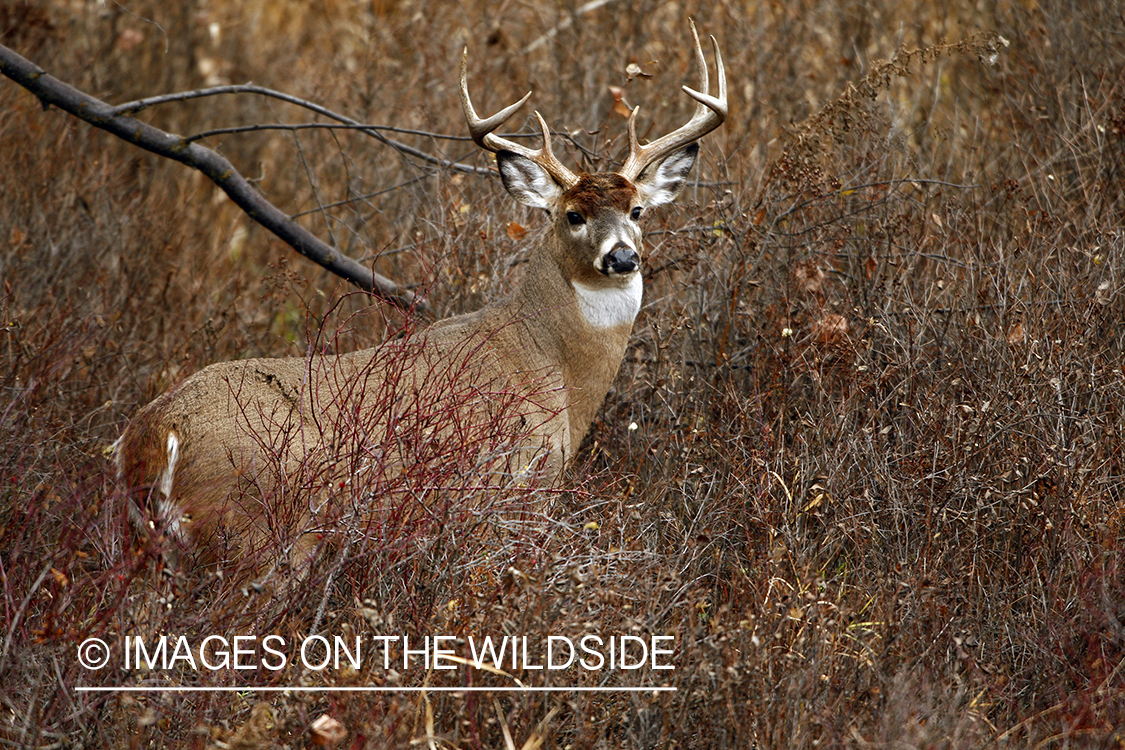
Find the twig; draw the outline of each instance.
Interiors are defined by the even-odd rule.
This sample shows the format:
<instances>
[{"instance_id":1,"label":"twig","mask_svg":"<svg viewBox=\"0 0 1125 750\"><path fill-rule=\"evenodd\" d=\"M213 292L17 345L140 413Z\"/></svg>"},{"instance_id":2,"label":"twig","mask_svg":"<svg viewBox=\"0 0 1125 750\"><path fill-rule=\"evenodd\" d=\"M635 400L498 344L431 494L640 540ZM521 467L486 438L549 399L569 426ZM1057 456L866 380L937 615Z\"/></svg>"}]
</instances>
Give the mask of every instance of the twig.
<instances>
[{"instance_id":1,"label":"twig","mask_svg":"<svg viewBox=\"0 0 1125 750\"><path fill-rule=\"evenodd\" d=\"M9 623L8 632L4 640L2 651L0 651L0 675L3 675L7 657L13 636L16 632L23 616L31 600L52 569L52 563L48 562L36 580L27 592L14 616Z\"/></svg>"},{"instance_id":2,"label":"twig","mask_svg":"<svg viewBox=\"0 0 1125 750\"><path fill-rule=\"evenodd\" d=\"M384 299L405 307L413 306L422 311L429 309L413 293L328 245L303 228L262 196L223 156L199 144L186 142L182 137L168 133L123 113L139 111L154 102L146 100L115 108L49 75L45 71L6 47L0 44L0 72L38 97L45 107L54 105L74 116L148 151L185 164L203 173L253 219L306 257L344 279Z\"/></svg>"}]
</instances>

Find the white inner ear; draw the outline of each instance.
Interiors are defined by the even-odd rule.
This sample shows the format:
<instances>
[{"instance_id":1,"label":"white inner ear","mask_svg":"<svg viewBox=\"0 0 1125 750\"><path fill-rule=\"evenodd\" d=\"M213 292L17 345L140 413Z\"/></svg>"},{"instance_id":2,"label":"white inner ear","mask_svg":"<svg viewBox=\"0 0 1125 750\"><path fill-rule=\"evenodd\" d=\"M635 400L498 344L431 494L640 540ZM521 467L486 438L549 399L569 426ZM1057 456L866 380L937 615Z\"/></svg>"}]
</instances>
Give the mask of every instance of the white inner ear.
<instances>
[{"instance_id":1,"label":"white inner ear","mask_svg":"<svg viewBox=\"0 0 1125 750\"><path fill-rule=\"evenodd\" d=\"M561 187L538 165L526 157L507 151L499 151L497 155L497 164L506 189L517 200L527 206L549 210L562 191Z\"/></svg>"},{"instance_id":2,"label":"white inner ear","mask_svg":"<svg viewBox=\"0 0 1125 750\"><path fill-rule=\"evenodd\" d=\"M636 186L643 203L647 207L656 207L672 202L683 188L697 157L699 147L697 143L691 143L669 155L655 166L650 165L637 179Z\"/></svg>"}]
</instances>

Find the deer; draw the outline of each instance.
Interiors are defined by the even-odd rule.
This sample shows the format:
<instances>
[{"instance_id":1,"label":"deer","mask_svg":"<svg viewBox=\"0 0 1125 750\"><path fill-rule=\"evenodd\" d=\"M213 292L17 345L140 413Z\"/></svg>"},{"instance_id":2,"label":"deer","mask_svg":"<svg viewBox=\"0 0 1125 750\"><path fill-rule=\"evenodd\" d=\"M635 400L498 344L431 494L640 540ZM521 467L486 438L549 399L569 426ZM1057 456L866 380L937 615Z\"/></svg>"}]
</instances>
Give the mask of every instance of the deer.
<instances>
[{"instance_id":1,"label":"deer","mask_svg":"<svg viewBox=\"0 0 1125 750\"><path fill-rule=\"evenodd\" d=\"M528 101L532 92L488 118L479 117L469 95L467 47L460 58L460 99L471 137L479 147L493 154L505 190L518 202L547 213L548 224L530 250L524 276L511 294L474 312L442 320L400 341L346 354L229 361L206 366L138 410L112 448L131 524L162 544L160 555L174 569L187 558L221 566L253 549L269 548L271 518L284 494L283 479L341 461L340 451L357 450L346 442L361 433L367 464L408 462L413 449L393 429L428 393L436 403L456 389L469 393L427 428L429 435L455 439L466 430L515 425L520 437L515 462L556 484L587 433L620 368L642 300L642 216L676 199L697 160L699 139L721 126L727 115L726 77L717 41L710 39L717 70L717 95L712 95L705 55L691 23L698 88L682 87L697 104L687 124L645 145L637 137L638 106L627 119L629 153L618 171L591 173L571 171L552 152L552 134L543 116L535 112L543 143L535 150L495 133ZM302 505L299 515L306 532L323 503L332 503L331 490L355 479L355 460L339 485L326 482L315 502ZM291 567L307 568L317 549L316 536L304 532L290 547ZM357 428L366 408L381 403L379 416Z\"/></svg>"}]
</instances>

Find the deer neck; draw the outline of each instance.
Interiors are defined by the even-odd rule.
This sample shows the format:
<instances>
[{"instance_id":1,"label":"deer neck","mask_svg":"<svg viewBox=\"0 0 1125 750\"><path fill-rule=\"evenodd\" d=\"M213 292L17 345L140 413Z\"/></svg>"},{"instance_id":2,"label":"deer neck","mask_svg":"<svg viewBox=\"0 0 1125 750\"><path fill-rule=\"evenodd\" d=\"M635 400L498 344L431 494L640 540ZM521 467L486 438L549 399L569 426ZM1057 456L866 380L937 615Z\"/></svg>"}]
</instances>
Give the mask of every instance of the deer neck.
<instances>
[{"instance_id":1,"label":"deer neck","mask_svg":"<svg viewBox=\"0 0 1125 750\"><path fill-rule=\"evenodd\" d=\"M607 283L585 283L567 278L562 268L551 259L551 254L541 247L531 260L523 282L512 300L523 315L528 329L528 336L562 376L567 395L572 445L577 448L618 373L641 302L642 284L639 272L622 279L606 279Z\"/></svg>"}]
</instances>

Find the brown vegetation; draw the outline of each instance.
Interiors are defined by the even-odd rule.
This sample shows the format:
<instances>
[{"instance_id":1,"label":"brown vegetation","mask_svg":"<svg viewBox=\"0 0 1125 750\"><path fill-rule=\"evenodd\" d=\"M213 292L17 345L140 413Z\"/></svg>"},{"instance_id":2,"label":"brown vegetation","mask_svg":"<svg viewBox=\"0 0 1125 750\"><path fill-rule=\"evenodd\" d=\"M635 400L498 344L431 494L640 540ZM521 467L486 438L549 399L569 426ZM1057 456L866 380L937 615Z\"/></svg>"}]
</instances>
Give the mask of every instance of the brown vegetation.
<instances>
[{"instance_id":1,"label":"brown vegetation","mask_svg":"<svg viewBox=\"0 0 1125 750\"><path fill-rule=\"evenodd\" d=\"M0 41L59 77L111 103L231 81L279 88L369 123L457 137L395 136L431 153L484 166L461 121L455 64L468 43L485 111L535 89L535 104L564 135L555 149L566 163L601 168L622 157L627 139L618 101L642 105L641 137L686 120L691 100L666 94L692 74L683 43L686 16L719 39L731 84L731 118L704 142L696 183L649 224L645 302L622 370L563 492L509 486L465 499L444 491L324 556L307 586L280 604L222 579L162 580L150 552L127 537L106 449L138 407L211 361L358 349L394 336L408 321L302 260L247 219L204 179L52 110L0 79L0 575L5 629L0 659L0 744L28 747L482 747L540 739L549 747L1120 747L1125 734L1125 572L1123 564L1125 285L1125 22L1117 2L855 3L613 3L577 15L578 3L259 2L137 3L11 2L0 6ZM262 130L207 138L278 205L344 252L425 293L438 316L475 309L511 289L540 218L512 203L495 180L438 169L347 130ZM389 675L380 660L361 669L279 673L84 671L74 654L88 636L224 633L251 614L258 633L311 634L675 635L674 672L565 673L566 684L673 685L670 693L75 693L75 685L293 686L514 684L507 676L470 670ZM157 107L138 116L183 135L239 125L312 122L300 109L254 96L231 96ZM458 472L453 446L416 470Z\"/></svg>"}]
</instances>

